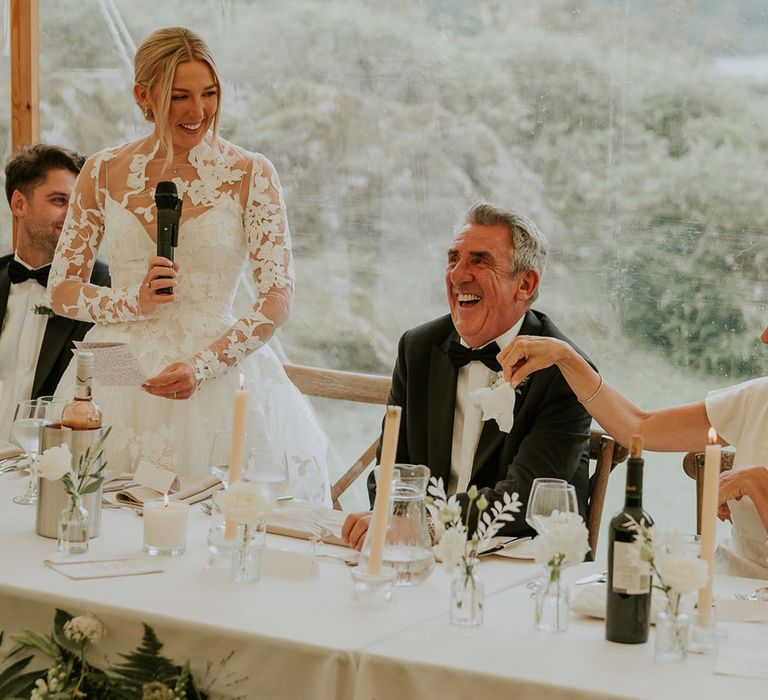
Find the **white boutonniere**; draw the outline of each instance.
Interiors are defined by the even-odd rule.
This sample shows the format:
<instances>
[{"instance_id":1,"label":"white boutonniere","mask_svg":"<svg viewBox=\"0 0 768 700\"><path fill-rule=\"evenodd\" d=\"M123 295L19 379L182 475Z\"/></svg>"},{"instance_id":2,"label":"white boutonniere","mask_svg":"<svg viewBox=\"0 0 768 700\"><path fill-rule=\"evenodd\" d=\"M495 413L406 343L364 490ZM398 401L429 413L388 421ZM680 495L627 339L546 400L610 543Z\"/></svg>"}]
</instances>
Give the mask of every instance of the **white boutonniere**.
<instances>
[{"instance_id":1,"label":"white boutonniere","mask_svg":"<svg viewBox=\"0 0 768 700\"><path fill-rule=\"evenodd\" d=\"M470 397L474 403L482 412L482 421L496 420L499 430L509 433L513 427L515 400L517 395L530 378L528 377L515 389L504 379L503 372L499 372L489 387L476 390L470 393Z\"/></svg>"}]
</instances>

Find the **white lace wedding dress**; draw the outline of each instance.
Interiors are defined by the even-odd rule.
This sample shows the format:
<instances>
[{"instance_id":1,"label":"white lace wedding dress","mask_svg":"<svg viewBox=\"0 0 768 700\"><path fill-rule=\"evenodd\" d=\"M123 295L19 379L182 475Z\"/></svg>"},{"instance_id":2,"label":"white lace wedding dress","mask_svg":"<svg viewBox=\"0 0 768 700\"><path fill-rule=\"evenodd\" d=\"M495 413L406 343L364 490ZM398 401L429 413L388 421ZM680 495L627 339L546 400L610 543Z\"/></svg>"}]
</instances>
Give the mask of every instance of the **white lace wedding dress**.
<instances>
[{"instance_id":1,"label":"white lace wedding dress","mask_svg":"<svg viewBox=\"0 0 768 700\"><path fill-rule=\"evenodd\" d=\"M107 448L110 468L133 471L142 460L189 475L205 475L214 431L231 426L233 395L242 372L248 394L248 431L251 444L267 438L288 454L295 495L319 502L329 502L325 438L308 403L286 376L281 365L266 343L290 312L294 279L289 232L280 185L272 164L260 154L252 154L221 139L212 144L205 141L166 167L162 148L153 136L93 155L85 164L76 186L52 266L49 287L70 317L96 322L85 340L127 342L150 377L171 363L188 359L193 361L199 389L187 400L170 400L150 395L139 388L94 385L94 395L112 429ZM173 179L184 202L175 259L180 268L175 303L158 306L150 315L142 315L139 304L139 287L156 247L154 192L158 180ZM247 262L255 283L257 298L249 314L236 320L232 314L233 298ZM112 282L111 289L86 284L98 250L107 255ZM74 384L74 362L61 380L57 393L71 396Z\"/></svg>"}]
</instances>

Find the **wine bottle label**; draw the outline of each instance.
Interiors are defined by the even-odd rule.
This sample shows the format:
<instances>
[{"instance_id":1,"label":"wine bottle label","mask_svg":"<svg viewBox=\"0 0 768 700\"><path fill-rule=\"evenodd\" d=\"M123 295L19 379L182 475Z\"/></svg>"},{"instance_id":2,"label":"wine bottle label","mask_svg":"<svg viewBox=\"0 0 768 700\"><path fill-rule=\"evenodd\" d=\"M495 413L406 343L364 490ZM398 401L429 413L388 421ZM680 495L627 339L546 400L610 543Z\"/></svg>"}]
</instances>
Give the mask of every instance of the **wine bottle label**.
<instances>
[{"instance_id":1,"label":"wine bottle label","mask_svg":"<svg viewBox=\"0 0 768 700\"><path fill-rule=\"evenodd\" d=\"M651 584L651 572L649 563L641 559L638 548L632 543L614 542L612 582L613 592L634 595L646 594L650 592Z\"/></svg>"}]
</instances>

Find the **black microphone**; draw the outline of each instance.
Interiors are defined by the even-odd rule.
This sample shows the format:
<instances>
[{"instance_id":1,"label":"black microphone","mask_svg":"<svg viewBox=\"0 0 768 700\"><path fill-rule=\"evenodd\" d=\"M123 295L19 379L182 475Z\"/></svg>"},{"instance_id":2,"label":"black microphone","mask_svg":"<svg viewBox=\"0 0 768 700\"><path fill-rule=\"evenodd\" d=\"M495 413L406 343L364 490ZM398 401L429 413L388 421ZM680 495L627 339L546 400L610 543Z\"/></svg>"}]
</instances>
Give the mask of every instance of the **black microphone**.
<instances>
[{"instance_id":1,"label":"black microphone","mask_svg":"<svg viewBox=\"0 0 768 700\"><path fill-rule=\"evenodd\" d=\"M174 259L174 249L178 244L178 230L182 207L182 201L178 196L176 185L171 181L162 181L157 184L155 192L155 200L157 212L157 255L169 259L172 263ZM164 287L156 290L158 294L173 294L173 287Z\"/></svg>"}]
</instances>

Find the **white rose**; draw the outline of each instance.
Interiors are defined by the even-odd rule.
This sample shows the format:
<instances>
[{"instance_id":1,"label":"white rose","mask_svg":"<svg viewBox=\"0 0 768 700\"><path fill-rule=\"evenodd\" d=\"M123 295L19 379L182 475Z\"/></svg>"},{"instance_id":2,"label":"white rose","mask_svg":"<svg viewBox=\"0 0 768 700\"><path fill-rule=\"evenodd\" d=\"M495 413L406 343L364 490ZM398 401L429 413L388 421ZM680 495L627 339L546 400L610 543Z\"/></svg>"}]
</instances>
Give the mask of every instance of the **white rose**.
<instances>
[{"instance_id":1,"label":"white rose","mask_svg":"<svg viewBox=\"0 0 768 700\"><path fill-rule=\"evenodd\" d=\"M256 483L241 480L230 485L227 490L219 492L214 499L226 517L238 524L253 524L264 518L271 508L271 503L264 495L262 491Z\"/></svg>"},{"instance_id":2,"label":"white rose","mask_svg":"<svg viewBox=\"0 0 768 700\"><path fill-rule=\"evenodd\" d=\"M664 585L670 587L674 592L682 595L688 593L697 591L707 583L708 567L705 561L693 555L679 552L662 553L655 562L660 577Z\"/></svg>"},{"instance_id":3,"label":"white rose","mask_svg":"<svg viewBox=\"0 0 768 700\"><path fill-rule=\"evenodd\" d=\"M72 618L64 624L64 634L67 639L77 644L81 644L85 642L94 644L100 641L103 637L105 632L105 628L102 622L92 614L90 613L85 615Z\"/></svg>"},{"instance_id":4,"label":"white rose","mask_svg":"<svg viewBox=\"0 0 768 700\"><path fill-rule=\"evenodd\" d=\"M52 481L59 480L65 475L72 472L72 457L68 445L64 444L62 445L48 448L42 454L36 464L36 470L39 476Z\"/></svg>"},{"instance_id":5,"label":"white rose","mask_svg":"<svg viewBox=\"0 0 768 700\"><path fill-rule=\"evenodd\" d=\"M587 529L580 515L568 512L564 513L555 511L547 518L543 519L543 532L534 540L536 553L536 562L541 565L547 565L555 558L564 555L563 565L567 566L581 563L589 550Z\"/></svg>"},{"instance_id":6,"label":"white rose","mask_svg":"<svg viewBox=\"0 0 768 700\"><path fill-rule=\"evenodd\" d=\"M443 563L445 570L449 573L453 571L465 553L466 541L466 535L462 529L456 527L447 529L440 539L439 543L434 548L435 554Z\"/></svg>"}]
</instances>

